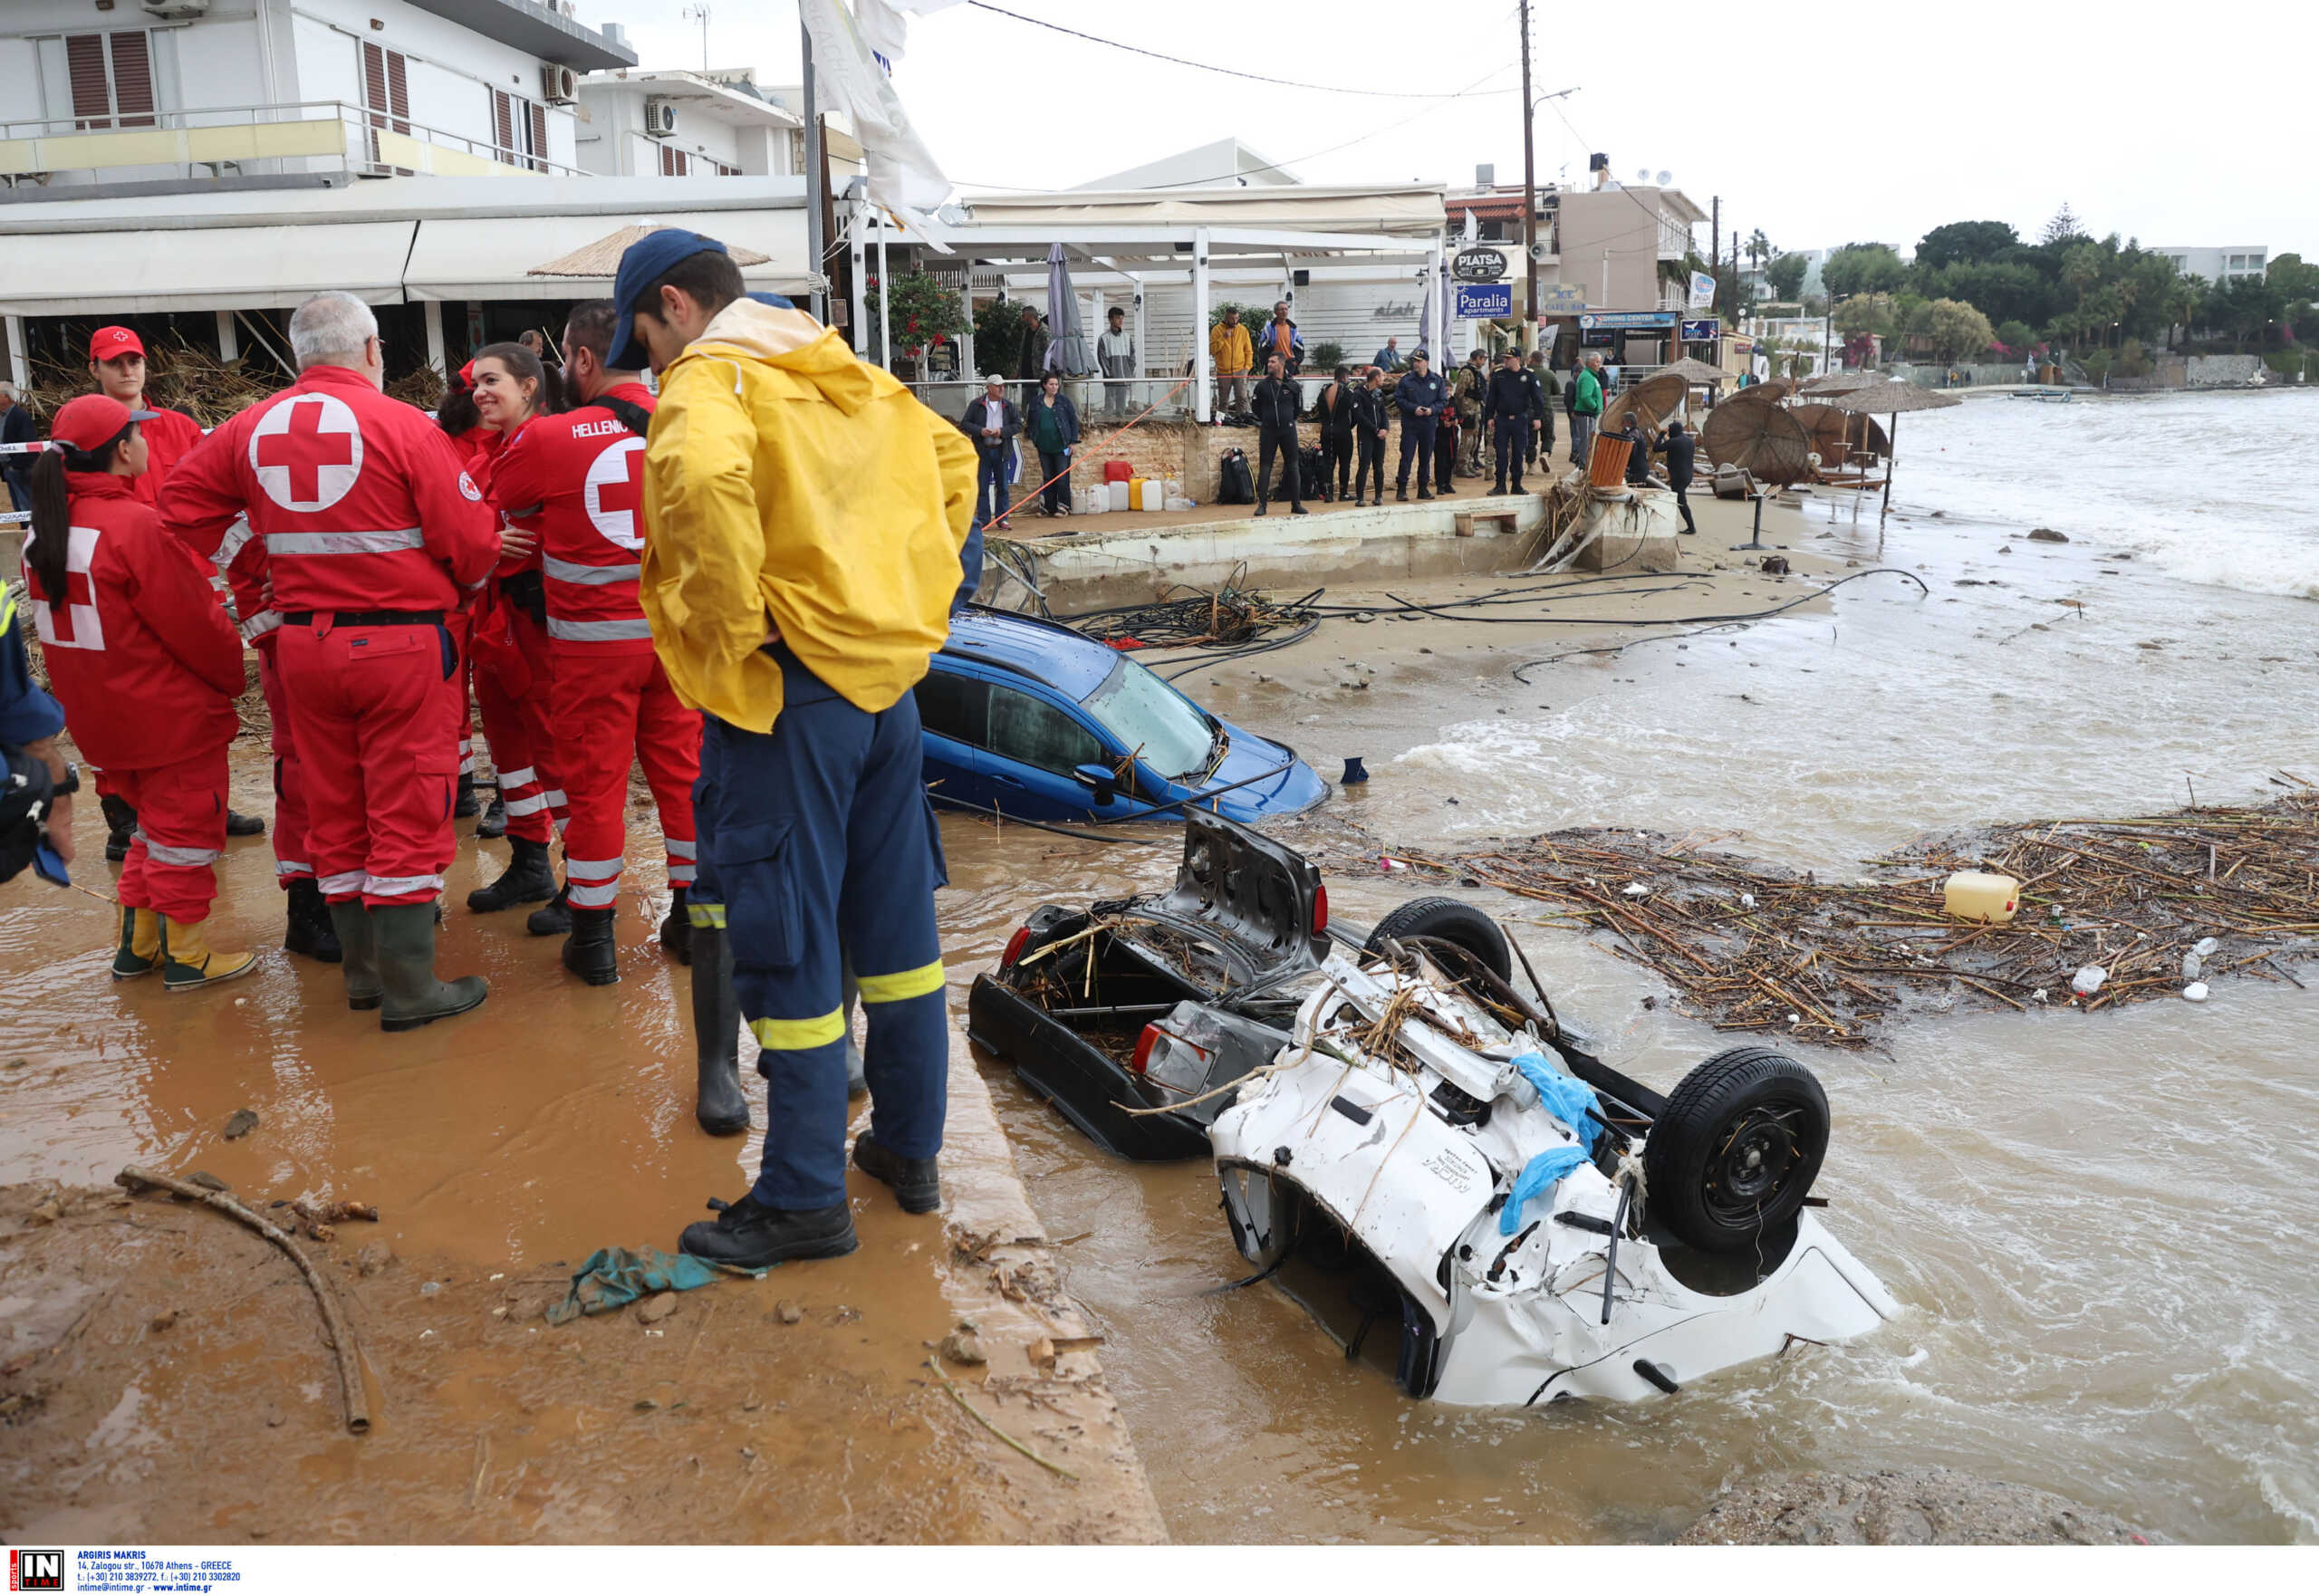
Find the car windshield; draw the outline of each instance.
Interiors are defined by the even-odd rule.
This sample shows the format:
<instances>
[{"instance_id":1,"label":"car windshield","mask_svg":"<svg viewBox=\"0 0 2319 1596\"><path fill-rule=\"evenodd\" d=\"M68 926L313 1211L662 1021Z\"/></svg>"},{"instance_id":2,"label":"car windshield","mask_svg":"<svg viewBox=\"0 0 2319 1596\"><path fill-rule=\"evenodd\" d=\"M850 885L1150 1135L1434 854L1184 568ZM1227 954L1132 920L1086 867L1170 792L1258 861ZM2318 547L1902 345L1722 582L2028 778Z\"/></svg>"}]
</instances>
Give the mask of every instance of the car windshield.
<instances>
[{"instance_id":1,"label":"car windshield","mask_svg":"<svg viewBox=\"0 0 2319 1596\"><path fill-rule=\"evenodd\" d=\"M1180 782L1204 776L1217 733L1208 717L1180 693L1142 665L1122 658L1104 682L1084 702L1084 707L1126 747L1161 774Z\"/></svg>"}]
</instances>

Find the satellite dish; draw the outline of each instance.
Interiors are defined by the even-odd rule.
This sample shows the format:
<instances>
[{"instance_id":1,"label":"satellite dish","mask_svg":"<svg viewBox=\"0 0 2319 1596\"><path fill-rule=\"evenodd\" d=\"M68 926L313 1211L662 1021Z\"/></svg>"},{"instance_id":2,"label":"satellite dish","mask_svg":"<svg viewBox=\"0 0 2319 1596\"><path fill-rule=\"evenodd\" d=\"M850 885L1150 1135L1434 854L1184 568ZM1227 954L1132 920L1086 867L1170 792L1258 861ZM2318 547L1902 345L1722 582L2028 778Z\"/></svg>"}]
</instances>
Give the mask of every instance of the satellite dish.
<instances>
[{"instance_id":1,"label":"satellite dish","mask_svg":"<svg viewBox=\"0 0 2319 1596\"><path fill-rule=\"evenodd\" d=\"M1659 187L1667 187L1671 182L1671 172L1665 170L1661 170L1656 174L1656 181Z\"/></svg>"},{"instance_id":2,"label":"satellite dish","mask_svg":"<svg viewBox=\"0 0 2319 1596\"><path fill-rule=\"evenodd\" d=\"M1650 180L1650 169L1646 168L1638 169L1637 178L1638 184L1648 184Z\"/></svg>"}]
</instances>

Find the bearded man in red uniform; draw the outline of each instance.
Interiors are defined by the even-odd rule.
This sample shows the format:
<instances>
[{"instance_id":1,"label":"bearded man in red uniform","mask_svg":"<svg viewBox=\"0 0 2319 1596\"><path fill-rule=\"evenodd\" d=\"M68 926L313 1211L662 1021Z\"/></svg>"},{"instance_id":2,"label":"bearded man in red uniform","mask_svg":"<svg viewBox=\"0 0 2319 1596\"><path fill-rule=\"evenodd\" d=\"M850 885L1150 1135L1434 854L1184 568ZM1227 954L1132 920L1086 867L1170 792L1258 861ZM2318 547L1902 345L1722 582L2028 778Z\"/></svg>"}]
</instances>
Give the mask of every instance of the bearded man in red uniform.
<instances>
[{"instance_id":1,"label":"bearded man in red uniform","mask_svg":"<svg viewBox=\"0 0 2319 1596\"><path fill-rule=\"evenodd\" d=\"M692 788L698 773L702 717L680 703L659 664L637 592L644 536L640 487L645 440L654 400L637 372L607 368L617 310L609 299L575 307L563 337L565 381L579 409L530 418L500 451L493 473L492 497L510 522L540 536L548 639L554 661L552 710L570 816L564 836L571 931L562 952L565 966L592 985L617 982L614 909L624 860L624 809L630 763L640 762L654 796L665 842L673 901L659 932L664 947L683 962L690 956L685 895L697 869Z\"/></svg>"},{"instance_id":2,"label":"bearded man in red uniform","mask_svg":"<svg viewBox=\"0 0 2319 1596\"><path fill-rule=\"evenodd\" d=\"M455 847L450 819L457 775L457 654L444 618L485 581L500 552L496 523L450 444L423 413L382 395L383 359L374 314L356 296L333 291L312 296L292 316L288 332L301 375L294 386L239 413L180 461L158 505L163 522L199 553L212 560L237 515L265 542L279 627L275 664L293 687L287 699L306 783L309 852L338 937L350 1007L381 1010L382 1029L402 1031L478 1006L488 994L483 978L437 979L435 904Z\"/></svg>"}]
</instances>

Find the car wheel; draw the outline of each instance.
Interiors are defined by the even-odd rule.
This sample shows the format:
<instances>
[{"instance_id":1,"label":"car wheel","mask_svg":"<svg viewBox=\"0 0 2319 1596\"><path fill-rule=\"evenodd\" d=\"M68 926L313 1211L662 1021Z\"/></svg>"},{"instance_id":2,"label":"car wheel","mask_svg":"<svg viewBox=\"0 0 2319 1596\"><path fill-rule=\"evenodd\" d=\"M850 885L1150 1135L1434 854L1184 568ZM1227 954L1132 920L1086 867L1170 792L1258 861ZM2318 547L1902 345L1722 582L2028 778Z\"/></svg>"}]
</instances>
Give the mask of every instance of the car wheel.
<instances>
[{"instance_id":1,"label":"car wheel","mask_svg":"<svg viewBox=\"0 0 2319 1596\"><path fill-rule=\"evenodd\" d=\"M1512 956L1504 932L1489 916L1472 905L1447 897L1426 897L1399 906L1379 922L1364 945L1364 953L1381 953L1385 940L1403 941L1411 937L1431 937L1455 944L1473 955L1502 980L1511 980Z\"/></svg>"},{"instance_id":2,"label":"car wheel","mask_svg":"<svg viewBox=\"0 0 2319 1596\"><path fill-rule=\"evenodd\" d=\"M1648 1205L1658 1222L1689 1245L1708 1253L1741 1253L1757 1246L1759 1237L1795 1220L1825 1158L1830 1129L1830 1111L1820 1083L1799 1062L1766 1048L1744 1046L1715 1055L1693 1070L1676 1089L1650 1130L1642 1151Z\"/></svg>"}]
</instances>

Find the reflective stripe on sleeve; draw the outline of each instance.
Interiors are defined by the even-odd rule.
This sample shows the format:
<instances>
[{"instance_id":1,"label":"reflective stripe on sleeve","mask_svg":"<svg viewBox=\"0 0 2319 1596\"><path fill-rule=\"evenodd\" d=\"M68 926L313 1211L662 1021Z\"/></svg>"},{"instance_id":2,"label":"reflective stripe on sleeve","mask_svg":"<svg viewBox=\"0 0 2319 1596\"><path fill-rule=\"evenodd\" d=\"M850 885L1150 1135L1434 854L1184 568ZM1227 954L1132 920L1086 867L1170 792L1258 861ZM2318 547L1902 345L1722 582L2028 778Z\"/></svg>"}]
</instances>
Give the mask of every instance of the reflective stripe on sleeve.
<instances>
[{"instance_id":1,"label":"reflective stripe on sleeve","mask_svg":"<svg viewBox=\"0 0 2319 1596\"><path fill-rule=\"evenodd\" d=\"M813 1019L794 1020L765 1018L750 1021L750 1030L761 1047L779 1051L795 1051L827 1045L842 1040L846 1034L846 1022L842 1009Z\"/></svg>"},{"instance_id":2,"label":"reflective stripe on sleeve","mask_svg":"<svg viewBox=\"0 0 2319 1596\"><path fill-rule=\"evenodd\" d=\"M640 563L604 566L591 565L565 561L551 556L543 556L543 572L547 579L581 586L601 586L640 579Z\"/></svg>"},{"instance_id":3,"label":"reflective stripe on sleeve","mask_svg":"<svg viewBox=\"0 0 2319 1596\"><path fill-rule=\"evenodd\" d=\"M318 882L319 889L326 895L341 895L361 892L365 880L365 871L356 870L322 877Z\"/></svg>"},{"instance_id":4,"label":"reflective stripe on sleeve","mask_svg":"<svg viewBox=\"0 0 2319 1596\"><path fill-rule=\"evenodd\" d=\"M214 849L183 848L156 842L139 832L138 836L144 842L149 862L164 865L188 868L213 865L222 855L222 851Z\"/></svg>"},{"instance_id":5,"label":"reflective stripe on sleeve","mask_svg":"<svg viewBox=\"0 0 2319 1596\"><path fill-rule=\"evenodd\" d=\"M547 621L547 632L552 639L580 641L628 640L649 640L652 636L649 621L640 618L633 620L578 621L565 620L551 615Z\"/></svg>"},{"instance_id":6,"label":"reflective stripe on sleeve","mask_svg":"<svg viewBox=\"0 0 2319 1596\"><path fill-rule=\"evenodd\" d=\"M695 840L667 838L665 841L665 850L669 858L680 860L697 860L697 843Z\"/></svg>"},{"instance_id":7,"label":"reflective stripe on sleeve","mask_svg":"<svg viewBox=\"0 0 2319 1596\"><path fill-rule=\"evenodd\" d=\"M277 879L283 879L310 876L313 873L312 865L304 861L277 860L276 870Z\"/></svg>"},{"instance_id":8,"label":"reflective stripe on sleeve","mask_svg":"<svg viewBox=\"0 0 2319 1596\"><path fill-rule=\"evenodd\" d=\"M419 527L386 530L266 534L266 547L270 556L296 556L395 552L424 549L424 536Z\"/></svg>"},{"instance_id":9,"label":"reflective stripe on sleeve","mask_svg":"<svg viewBox=\"0 0 2319 1596\"><path fill-rule=\"evenodd\" d=\"M254 530L245 515L236 518L225 534L211 559L216 568L222 572L229 566L254 535Z\"/></svg>"},{"instance_id":10,"label":"reflective stripe on sleeve","mask_svg":"<svg viewBox=\"0 0 2319 1596\"><path fill-rule=\"evenodd\" d=\"M254 642L259 638L280 628L283 623L281 614L273 611L266 611L239 623L237 630L244 642Z\"/></svg>"},{"instance_id":11,"label":"reflective stripe on sleeve","mask_svg":"<svg viewBox=\"0 0 2319 1596\"><path fill-rule=\"evenodd\" d=\"M508 799L504 801L504 812L510 817L521 817L539 812L548 808L548 800L544 793L518 799Z\"/></svg>"},{"instance_id":12,"label":"reflective stripe on sleeve","mask_svg":"<svg viewBox=\"0 0 2319 1596\"><path fill-rule=\"evenodd\" d=\"M444 879L440 874L400 877L364 877L361 888L367 896L388 897L402 896L423 891L440 891L444 886Z\"/></svg>"},{"instance_id":13,"label":"reflective stripe on sleeve","mask_svg":"<svg viewBox=\"0 0 2319 1596\"><path fill-rule=\"evenodd\" d=\"M567 899L571 907L577 909L600 909L613 906L618 899L619 882L616 877L600 881L585 881L575 879L567 881Z\"/></svg>"},{"instance_id":14,"label":"reflective stripe on sleeve","mask_svg":"<svg viewBox=\"0 0 2319 1596\"><path fill-rule=\"evenodd\" d=\"M671 886L689 888L697 878L697 866L672 862L668 867L667 875Z\"/></svg>"},{"instance_id":15,"label":"reflective stripe on sleeve","mask_svg":"<svg viewBox=\"0 0 2319 1596\"><path fill-rule=\"evenodd\" d=\"M862 1000L866 1003L887 1003L902 1001L938 991L943 987L945 972L939 957L934 961L914 969L883 975L857 975L857 980Z\"/></svg>"},{"instance_id":16,"label":"reflective stripe on sleeve","mask_svg":"<svg viewBox=\"0 0 2319 1596\"><path fill-rule=\"evenodd\" d=\"M558 788L544 791L543 796L549 807L555 809L567 809L569 802L566 793Z\"/></svg>"},{"instance_id":17,"label":"reflective stripe on sleeve","mask_svg":"<svg viewBox=\"0 0 2319 1596\"><path fill-rule=\"evenodd\" d=\"M538 780L534 767L523 767L516 770L501 772L497 780L503 791L532 784Z\"/></svg>"}]
</instances>

